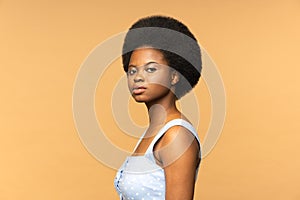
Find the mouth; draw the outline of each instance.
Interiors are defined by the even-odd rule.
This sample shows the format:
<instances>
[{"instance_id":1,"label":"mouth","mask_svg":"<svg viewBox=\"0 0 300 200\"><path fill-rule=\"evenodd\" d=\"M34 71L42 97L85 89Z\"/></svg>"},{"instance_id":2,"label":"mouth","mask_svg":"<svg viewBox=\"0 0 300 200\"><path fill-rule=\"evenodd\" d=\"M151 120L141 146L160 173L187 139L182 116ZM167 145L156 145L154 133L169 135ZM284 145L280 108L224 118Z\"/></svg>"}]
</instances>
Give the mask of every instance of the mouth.
<instances>
[{"instance_id":1,"label":"mouth","mask_svg":"<svg viewBox=\"0 0 300 200\"><path fill-rule=\"evenodd\" d=\"M133 88L132 93L136 95L143 93L146 89L146 87L144 86L137 86Z\"/></svg>"}]
</instances>

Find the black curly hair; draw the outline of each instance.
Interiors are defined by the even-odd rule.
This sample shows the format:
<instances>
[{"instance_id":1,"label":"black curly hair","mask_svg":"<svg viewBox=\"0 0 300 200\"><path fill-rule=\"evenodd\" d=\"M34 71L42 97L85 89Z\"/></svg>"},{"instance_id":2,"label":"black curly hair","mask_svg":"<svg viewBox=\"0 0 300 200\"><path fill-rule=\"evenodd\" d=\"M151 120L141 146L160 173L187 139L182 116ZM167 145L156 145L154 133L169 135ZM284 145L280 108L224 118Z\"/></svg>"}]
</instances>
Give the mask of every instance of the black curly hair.
<instances>
[{"instance_id":1,"label":"black curly hair","mask_svg":"<svg viewBox=\"0 0 300 200\"><path fill-rule=\"evenodd\" d=\"M160 51L163 55L169 66L176 70L181 75L180 80L175 87L175 95L177 99L179 99L191 90L198 82L200 78L202 66L201 57L201 52L200 47L196 39L185 24L173 18L165 16L155 15L157 16L150 16L139 20L132 25L127 33L124 41L122 58L124 71L127 72L132 52L137 48L148 46L152 47Z\"/></svg>"}]
</instances>

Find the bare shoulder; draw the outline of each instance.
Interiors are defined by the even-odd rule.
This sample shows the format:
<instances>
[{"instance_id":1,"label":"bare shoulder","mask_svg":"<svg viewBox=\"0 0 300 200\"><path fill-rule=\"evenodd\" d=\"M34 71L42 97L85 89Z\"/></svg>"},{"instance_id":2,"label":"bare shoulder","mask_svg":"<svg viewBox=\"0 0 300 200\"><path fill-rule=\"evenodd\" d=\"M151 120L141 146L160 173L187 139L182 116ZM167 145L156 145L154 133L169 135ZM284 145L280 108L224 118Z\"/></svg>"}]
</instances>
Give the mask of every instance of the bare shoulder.
<instances>
[{"instance_id":1,"label":"bare shoulder","mask_svg":"<svg viewBox=\"0 0 300 200\"><path fill-rule=\"evenodd\" d=\"M178 200L187 199L193 199L194 187L195 183L195 179L197 171L200 161L199 152L200 150L198 142L195 136L189 130L182 126L176 125L167 130L161 139L158 144L159 145L155 154L157 159L163 168L164 170L166 181L166 199Z\"/></svg>"},{"instance_id":2,"label":"bare shoulder","mask_svg":"<svg viewBox=\"0 0 300 200\"><path fill-rule=\"evenodd\" d=\"M182 126L178 125L177 125L168 129L165 133L161 139L161 146L176 145L180 145L177 147L182 147L182 145L188 145L185 147L195 146L197 150L198 149L199 149L198 141L197 140L193 133L192 133L186 128ZM196 145L193 144L194 140Z\"/></svg>"},{"instance_id":3,"label":"bare shoulder","mask_svg":"<svg viewBox=\"0 0 300 200\"><path fill-rule=\"evenodd\" d=\"M188 129L184 127L179 125L175 125L167 130L155 147L155 156L159 162L165 166L170 164L181 157L187 157L193 160L198 160L200 148L199 144L195 136Z\"/></svg>"}]
</instances>

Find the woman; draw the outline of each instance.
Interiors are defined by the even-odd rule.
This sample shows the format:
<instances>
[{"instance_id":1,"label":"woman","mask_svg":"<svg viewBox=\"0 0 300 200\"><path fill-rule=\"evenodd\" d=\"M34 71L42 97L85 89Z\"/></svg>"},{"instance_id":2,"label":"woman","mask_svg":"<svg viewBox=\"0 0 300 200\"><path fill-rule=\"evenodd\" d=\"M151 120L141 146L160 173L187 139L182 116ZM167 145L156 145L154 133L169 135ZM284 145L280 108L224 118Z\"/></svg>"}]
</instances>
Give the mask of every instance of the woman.
<instances>
[{"instance_id":1,"label":"woman","mask_svg":"<svg viewBox=\"0 0 300 200\"><path fill-rule=\"evenodd\" d=\"M194 87L199 80L201 72L201 57L200 48L195 38L186 26L177 20L169 17L161 16L151 16L139 20L133 24L126 36L123 47L123 54L122 58L124 70L127 74L128 86L133 98L138 102L144 103L148 109L149 121L149 126L137 144L132 155L127 158L119 170L115 179L115 187L120 196L120 199L131 199L188 200L193 199L194 192L194 188L201 157L200 143L196 131L188 120L176 107L176 101L182 97Z\"/></svg>"}]
</instances>

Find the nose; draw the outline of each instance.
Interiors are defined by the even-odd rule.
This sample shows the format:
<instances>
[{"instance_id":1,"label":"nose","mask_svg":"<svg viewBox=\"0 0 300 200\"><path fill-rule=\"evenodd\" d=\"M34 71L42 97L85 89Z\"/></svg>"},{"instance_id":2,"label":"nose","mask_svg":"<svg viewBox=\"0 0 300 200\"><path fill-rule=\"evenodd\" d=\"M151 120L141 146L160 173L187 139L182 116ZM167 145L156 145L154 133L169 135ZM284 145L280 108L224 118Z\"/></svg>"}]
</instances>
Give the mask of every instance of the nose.
<instances>
[{"instance_id":1,"label":"nose","mask_svg":"<svg viewBox=\"0 0 300 200\"><path fill-rule=\"evenodd\" d=\"M143 72L142 70L138 70L135 77L134 76L134 80L135 84L137 82L143 82L144 81L144 77Z\"/></svg>"}]
</instances>

